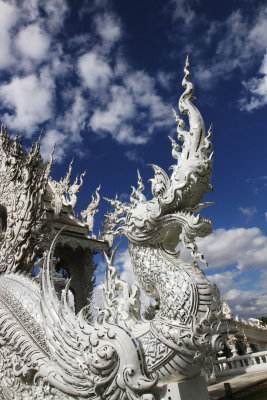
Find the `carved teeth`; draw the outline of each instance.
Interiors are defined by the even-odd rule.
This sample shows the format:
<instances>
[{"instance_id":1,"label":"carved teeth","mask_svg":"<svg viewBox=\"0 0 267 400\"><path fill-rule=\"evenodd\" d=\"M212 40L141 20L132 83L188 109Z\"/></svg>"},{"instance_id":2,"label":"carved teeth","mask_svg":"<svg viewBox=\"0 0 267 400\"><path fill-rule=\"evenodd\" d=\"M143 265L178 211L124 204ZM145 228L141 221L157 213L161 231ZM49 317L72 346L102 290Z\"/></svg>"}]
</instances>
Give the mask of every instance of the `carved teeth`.
<instances>
[{"instance_id":1,"label":"carved teeth","mask_svg":"<svg viewBox=\"0 0 267 400\"><path fill-rule=\"evenodd\" d=\"M197 216L196 215L193 221L195 225L196 224L199 222L200 218L200 214L199 213Z\"/></svg>"}]
</instances>

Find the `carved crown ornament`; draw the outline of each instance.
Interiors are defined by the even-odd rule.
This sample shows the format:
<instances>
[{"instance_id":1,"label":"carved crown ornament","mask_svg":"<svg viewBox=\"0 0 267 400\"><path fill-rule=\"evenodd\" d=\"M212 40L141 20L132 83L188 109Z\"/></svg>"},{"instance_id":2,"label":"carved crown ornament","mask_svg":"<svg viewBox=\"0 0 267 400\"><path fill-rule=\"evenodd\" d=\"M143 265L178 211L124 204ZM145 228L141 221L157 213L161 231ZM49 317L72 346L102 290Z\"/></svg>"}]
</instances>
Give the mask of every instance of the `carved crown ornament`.
<instances>
[{"instance_id":1,"label":"carved crown ornament","mask_svg":"<svg viewBox=\"0 0 267 400\"><path fill-rule=\"evenodd\" d=\"M171 138L171 153L174 160L170 177L160 166L152 165L154 176L151 180L151 198L147 199L143 192L144 186L139 171L137 186L133 190L128 203L119 201L118 197L108 201L114 209L106 215L104 223L104 236L111 243L116 236L123 235L128 239L131 261L136 280L132 286L121 279L115 265L117 247L109 254L105 253L107 265L103 294L104 305L93 323L86 318L86 307L75 314L70 305L68 295L71 282L67 284L62 302L57 296L53 279L53 252L64 231L58 233L45 257L40 286L27 277L14 273L20 254L25 263L32 255L31 238L38 240L43 215L53 211L53 218L59 218L66 214L70 216L76 204L76 196L83 182L84 173L70 186L72 162L64 179L56 183L49 178L52 161L44 165L41 161L38 142L29 155L22 153L19 172L17 162L9 161L17 151L22 152L20 140L11 140L4 129L1 134L4 173L1 177L2 199L0 208L2 235L11 244L1 247L2 273L0 281L0 397L22 399L26 397L36 399L73 399L146 400L159 399L159 388L175 382L184 381L200 375L201 370L211 364L215 355L223 346L220 330L221 304L217 288L209 282L197 263L205 260L196 245L195 238L208 236L212 230L211 221L203 218L198 212L212 203L200 203L206 191L211 189L210 181L212 172L213 156L211 143L212 127L206 133L203 118L194 104L194 87L190 79L189 62L187 57L182 84L184 90L174 115L177 126L177 139ZM84 226L91 230L99 201L99 187L89 206L81 213L82 219L76 227L77 231ZM140 288L157 302L157 311L151 320L145 320L140 311ZM192 263L184 262L176 251L179 242L191 251L193 259ZM42 179L42 188L49 188L46 198L38 185ZM185 130L185 121L179 114L189 118L189 129ZM23 226L29 215L29 231ZM17 179L21 180L22 186L16 185ZM3 200L10 191L9 200ZM46 207L39 207L43 200ZM29 239L24 240L24 231ZM34 161L39 168L33 168ZM10 172L5 179L7 168Z\"/></svg>"}]
</instances>

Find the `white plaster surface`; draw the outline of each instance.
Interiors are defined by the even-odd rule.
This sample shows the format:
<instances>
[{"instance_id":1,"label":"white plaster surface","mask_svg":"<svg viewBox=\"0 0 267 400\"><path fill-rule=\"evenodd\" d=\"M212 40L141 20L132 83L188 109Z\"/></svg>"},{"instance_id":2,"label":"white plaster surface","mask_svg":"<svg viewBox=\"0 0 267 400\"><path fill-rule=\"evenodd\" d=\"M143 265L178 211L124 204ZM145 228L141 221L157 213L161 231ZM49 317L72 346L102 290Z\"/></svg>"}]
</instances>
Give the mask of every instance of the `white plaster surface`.
<instances>
[{"instance_id":1,"label":"white plaster surface","mask_svg":"<svg viewBox=\"0 0 267 400\"><path fill-rule=\"evenodd\" d=\"M207 389L207 385L204 376L198 376L198 377L187 380L178 383L168 384L167 389L165 396L161 400L210 400L209 394Z\"/></svg>"}]
</instances>

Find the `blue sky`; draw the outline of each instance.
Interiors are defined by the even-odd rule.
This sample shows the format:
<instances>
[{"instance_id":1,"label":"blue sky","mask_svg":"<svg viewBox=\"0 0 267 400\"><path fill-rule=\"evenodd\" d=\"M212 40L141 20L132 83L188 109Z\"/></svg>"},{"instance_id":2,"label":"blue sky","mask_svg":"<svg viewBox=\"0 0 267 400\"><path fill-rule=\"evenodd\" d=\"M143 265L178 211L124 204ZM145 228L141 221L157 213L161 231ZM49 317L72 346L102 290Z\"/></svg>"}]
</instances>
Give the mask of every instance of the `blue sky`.
<instances>
[{"instance_id":1,"label":"blue sky","mask_svg":"<svg viewBox=\"0 0 267 400\"><path fill-rule=\"evenodd\" d=\"M54 178L59 179L66 171L74 154L74 176L86 169L87 173L77 206L77 213L90 202L91 194L101 182L101 196L113 198L117 192L122 200L126 200L136 182L136 171L138 167L145 182L153 175L147 164L154 163L167 170L172 162L169 136L177 134L172 112L182 92L181 84L186 52L190 53L191 73L196 89L196 104L203 116L207 129L213 121L215 160L212 180L214 195L207 195L207 200L216 202L215 206L205 209L202 214L213 219L214 233L199 242L200 249L204 252L209 263L208 275L218 283L223 297L228 301L235 314L245 317L267 315L267 168L266 164L267 48L267 2L248 0L215 1L185 0L108 1L102 0L67 1L61 0L0 0L0 106L1 120L14 135L17 130L24 133L26 149L42 130L42 153L45 161L56 141L56 161L53 171ZM118 258L118 266L125 269L124 278L132 279L126 246L123 242ZM95 232L99 230L108 206L103 198L96 219ZM103 266L100 265L98 279L102 278ZM150 193L148 182L145 190Z\"/></svg>"}]
</instances>

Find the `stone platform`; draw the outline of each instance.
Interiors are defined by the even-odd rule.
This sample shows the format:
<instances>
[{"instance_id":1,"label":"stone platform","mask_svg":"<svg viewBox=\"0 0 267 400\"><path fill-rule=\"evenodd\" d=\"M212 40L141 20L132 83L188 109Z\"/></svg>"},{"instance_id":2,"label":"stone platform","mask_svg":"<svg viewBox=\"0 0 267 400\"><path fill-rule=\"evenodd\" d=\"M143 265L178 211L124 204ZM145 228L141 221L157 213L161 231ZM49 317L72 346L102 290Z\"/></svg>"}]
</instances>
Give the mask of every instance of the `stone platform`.
<instances>
[{"instance_id":1,"label":"stone platform","mask_svg":"<svg viewBox=\"0 0 267 400\"><path fill-rule=\"evenodd\" d=\"M225 398L225 394L224 383L230 383L233 394L238 392L243 391L247 388L247 389L264 381L267 381L267 374L266 370L261 372L254 372L246 373L241 375L233 376L217 379L218 383L215 384L208 387L208 390L211 400L217 400Z\"/></svg>"}]
</instances>

